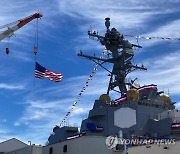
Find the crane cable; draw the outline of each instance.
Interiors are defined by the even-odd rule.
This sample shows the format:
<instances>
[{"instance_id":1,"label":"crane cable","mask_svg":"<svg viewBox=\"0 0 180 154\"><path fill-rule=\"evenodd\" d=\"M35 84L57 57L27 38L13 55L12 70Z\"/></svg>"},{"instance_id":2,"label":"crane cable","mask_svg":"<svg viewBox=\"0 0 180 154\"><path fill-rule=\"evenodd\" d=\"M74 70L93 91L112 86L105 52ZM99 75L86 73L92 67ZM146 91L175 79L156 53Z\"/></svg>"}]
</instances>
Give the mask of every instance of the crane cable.
<instances>
[{"instance_id":1,"label":"crane cable","mask_svg":"<svg viewBox=\"0 0 180 154\"><path fill-rule=\"evenodd\" d=\"M36 56L38 52L38 31L39 33L38 28L38 17L37 19L36 24L35 35L34 44L34 48L35 62L35 70L36 68L36 60L37 62ZM35 74L34 77L34 81L33 88L35 85Z\"/></svg>"},{"instance_id":2,"label":"crane cable","mask_svg":"<svg viewBox=\"0 0 180 154\"><path fill-rule=\"evenodd\" d=\"M35 58L38 51L38 20L37 18L36 25L35 35L34 46L34 50Z\"/></svg>"}]
</instances>

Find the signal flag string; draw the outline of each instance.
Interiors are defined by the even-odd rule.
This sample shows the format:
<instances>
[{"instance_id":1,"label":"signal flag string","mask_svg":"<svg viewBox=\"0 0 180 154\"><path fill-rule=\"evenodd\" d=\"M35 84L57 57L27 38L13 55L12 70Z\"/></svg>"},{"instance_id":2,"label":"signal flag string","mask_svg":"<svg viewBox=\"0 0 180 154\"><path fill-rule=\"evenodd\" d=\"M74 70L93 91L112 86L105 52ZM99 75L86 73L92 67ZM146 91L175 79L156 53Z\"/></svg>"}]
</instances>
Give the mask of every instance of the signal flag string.
<instances>
[{"instance_id":1,"label":"signal flag string","mask_svg":"<svg viewBox=\"0 0 180 154\"><path fill-rule=\"evenodd\" d=\"M76 105L80 100L80 98L85 91L89 84L89 83L92 79L96 73L97 71L97 67L98 69L99 64L96 64L94 68L93 69L93 70L86 81L85 84L76 98L74 103L73 104L70 108L69 111L68 111L63 119L60 124L60 126L61 128L66 121L68 117L71 113L73 109L74 109ZM102 50L102 56L99 57L102 58L104 56L110 56L108 55L108 51L105 47L103 52Z\"/></svg>"},{"instance_id":2,"label":"signal flag string","mask_svg":"<svg viewBox=\"0 0 180 154\"><path fill-rule=\"evenodd\" d=\"M148 40L155 39L168 40L180 40L180 38L164 37L153 37L155 36L151 37L139 36L140 35L135 36L137 35L125 35L123 36L133 37L131 38L141 39L142 38Z\"/></svg>"},{"instance_id":3,"label":"signal flag string","mask_svg":"<svg viewBox=\"0 0 180 154\"><path fill-rule=\"evenodd\" d=\"M76 98L74 103L73 104L70 108L69 111L68 111L63 119L60 124L60 127L62 127L68 117L71 113L73 109L74 109L76 105L80 100L80 98L85 91L88 86L90 81L91 81L95 74L99 65L97 63L94 68L93 69L93 70L86 81L85 84L82 88L80 92Z\"/></svg>"}]
</instances>

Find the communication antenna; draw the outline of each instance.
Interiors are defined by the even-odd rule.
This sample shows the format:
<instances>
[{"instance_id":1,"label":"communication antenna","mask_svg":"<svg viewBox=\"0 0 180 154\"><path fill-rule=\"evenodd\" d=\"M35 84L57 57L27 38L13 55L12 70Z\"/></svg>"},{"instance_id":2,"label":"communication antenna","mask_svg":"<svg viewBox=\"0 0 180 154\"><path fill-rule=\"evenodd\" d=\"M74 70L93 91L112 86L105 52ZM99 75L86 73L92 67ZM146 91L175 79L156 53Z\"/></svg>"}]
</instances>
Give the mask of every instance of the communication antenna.
<instances>
[{"instance_id":1,"label":"communication antenna","mask_svg":"<svg viewBox=\"0 0 180 154\"><path fill-rule=\"evenodd\" d=\"M127 75L133 71L138 69L141 70L147 70L143 65L141 66L136 65L132 64L132 60L134 56L134 54L133 47L142 48L140 45L136 44L132 44L128 41L124 39L124 37L116 28L112 28L110 29L111 24L110 23L110 19L108 16L106 19L105 17L105 22L106 32L104 36L99 35L96 31L89 30L88 32L89 38L93 39L96 38L107 50L111 52L111 56L110 56L106 58L100 58L93 56L86 55L81 52L77 55L86 58L93 61L94 62L110 73L110 78L109 85L107 91L107 95L109 95L109 92L113 90L114 91L119 92L122 96L127 90L126 83L126 79ZM102 65L105 63L109 63L114 65L111 71ZM118 91L114 88L119 87L119 91Z\"/></svg>"}]
</instances>

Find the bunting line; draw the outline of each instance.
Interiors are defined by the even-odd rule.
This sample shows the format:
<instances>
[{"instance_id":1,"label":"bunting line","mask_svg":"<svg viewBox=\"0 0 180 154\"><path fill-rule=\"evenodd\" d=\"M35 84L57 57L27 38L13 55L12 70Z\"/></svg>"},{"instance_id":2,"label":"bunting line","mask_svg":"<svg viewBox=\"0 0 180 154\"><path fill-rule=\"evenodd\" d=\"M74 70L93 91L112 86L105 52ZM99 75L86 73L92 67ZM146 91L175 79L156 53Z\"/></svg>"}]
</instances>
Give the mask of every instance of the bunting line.
<instances>
[{"instance_id":1,"label":"bunting line","mask_svg":"<svg viewBox=\"0 0 180 154\"><path fill-rule=\"evenodd\" d=\"M151 37L147 37L138 35L125 35L123 36L133 37L131 38L141 39L142 38L147 40L154 39L168 40L180 40L180 38L164 37L153 37L155 36Z\"/></svg>"},{"instance_id":2,"label":"bunting line","mask_svg":"<svg viewBox=\"0 0 180 154\"><path fill-rule=\"evenodd\" d=\"M153 84L149 85L145 85L137 89L138 92L141 92L145 90L157 90L157 85ZM115 100L114 103L115 104L117 105L127 100L127 96L125 92L124 95L121 97Z\"/></svg>"},{"instance_id":3,"label":"bunting line","mask_svg":"<svg viewBox=\"0 0 180 154\"><path fill-rule=\"evenodd\" d=\"M80 92L76 98L75 101L70 108L70 109L66 114L62 121L61 120L60 127L64 126L63 125L63 124L71 113L73 109L74 109L76 105L80 100L80 98L84 92L85 92L87 87L88 87L90 81L91 81L95 74L99 65L97 64L96 64L93 70L86 81L84 86L82 88Z\"/></svg>"},{"instance_id":4,"label":"bunting line","mask_svg":"<svg viewBox=\"0 0 180 154\"><path fill-rule=\"evenodd\" d=\"M99 64L96 64L94 68L93 69L93 70L86 81L84 86L82 88L80 92L77 96L74 102L71 106L69 110L66 114L62 121L61 120L60 127L64 126L63 125L66 121L68 117L71 113L73 109L74 109L76 105L80 100L80 98L84 92L85 92L87 87L88 87L89 83L92 79L96 73L97 71L97 67L98 69ZM101 58L106 57L106 58L110 56L107 49L105 47L104 50L102 52L102 56L99 57Z\"/></svg>"}]
</instances>

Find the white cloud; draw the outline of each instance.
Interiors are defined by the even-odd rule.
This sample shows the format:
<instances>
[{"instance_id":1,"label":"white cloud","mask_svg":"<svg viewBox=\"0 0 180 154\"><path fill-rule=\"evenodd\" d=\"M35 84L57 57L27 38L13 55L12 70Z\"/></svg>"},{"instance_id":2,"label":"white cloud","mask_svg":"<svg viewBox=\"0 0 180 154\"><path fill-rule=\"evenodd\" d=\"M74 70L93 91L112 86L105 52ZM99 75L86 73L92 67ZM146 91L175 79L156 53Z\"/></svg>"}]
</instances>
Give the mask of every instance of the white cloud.
<instances>
[{"instance_id":1,"label":"white cloud","mask_svg":"<svg viewBox=\"0 0 180 154\"><path fill-rule=\"evenodd\" d=\"M7 119L2 119L1 121L4 123L8 122L7 121Z\"/></svg>"},{"instance_id":2,"label":"white cloud","mask_svg":"<svg viewBox=\"0 0 180 154\"><path fill-rule=\"evenodd\" d=\"M4 125L0 125L0 142L4 141L10 138L12 138L11 134L10 136L11 131L3 126Z\"/></svg>"},{"instance_id":3,"label":"white cloud","mask_svg":"<svg viewBox=\"0 0 180 154\"><path fill-rule=\"evenodd\" d=\"M141 24L145 19L151 15L147 13L141 13L138 11L132 11L125 6L127 5L122 3L124 2L116 1L97 1L93 0L89 1L90 0L82 1L78 0L74 1L66 0L68 1L59 1L59 9L62 13L70 15L70 16L78 18L91 19L91 22L93 22L93 25L97 25L101 30L102 26L104 26L104 18L110 15L113 19L113 21L112 22L114 26L124 27L128 26L129 28L132 27L140 26L140 22ZM136 7L137 10L141 10L141 8ZM119 23L123 23L124 24L119 24ZM129 2L128 0L127 4ZM125 7L126 9L123 8ZM137 17L138 15L138 19Z\"/></svg>"},{"instance_id":4,"label":"white cloud","mask_svg":"<svg viewBox=\"0 0 180 154\"><path fill-rule=\"evenodd\" d=\"M67 99L63 99L65 100L48 101L43 100L35 101L29 101L22 105L25 105L25 109L23 115L15 122L14 123L15 126L18 126L22 124L29 125L29 123L44 120L47 122L48 120L52 120L53 119L59 115L61 115L60 113L58 114L59 111L64 109L64 104L63 106L62 101L67 101Z\"/></svg>"},{"instance_id":5,"label":"white cloud","mask_svg":"<svg viewBox=\"0 0 180 154\"><path fill-rule=\"evenodd\" d=\"M24 85L16 85L10 84L0 83L0 89L14 90L21 90L25 89Z\"/></svg>"},{"instance_id":6,"label":"white cloud","mask_svg":"<svg viewBox=\"0 0 180 154\"><path fill-rule=\"evenodd\" d=\"M150 36L156 36L169 37L173 37L171 38L176 37L174 38L179 37L179 32L178 34L179 28L178 28L180 25L180 19L176 20L173 21L168 23L169 24L163 25L151 33L147 34Z\"/></svg>"},{"instance_id":7,"label":"white cloud","mask_svg":"<svg viewBox=\"0 0 180 154\"><path fill-rule=\"evenodd\" d=\"M77 107L73 109L71 115L72 116L81 115L88 112L88 109L87 108Z\"/></svg>"},{"instance_id":8,"label":"white cloud","mask_svg":"<svg viewBox=\"0 0 180 154\"><path fill-rule=\"evenodd\" d=\"M149 20L150 18L159 14L164 14L178 11L180 9L176 8L174 4L169 1L162 1L164 2L158 1L158 2L154 0L148 1L139 1L133 0L121 1L117 0L109 1L103 0L99 1L93 0L87 0L83 1L77 0L75 1L67 0L65 1L58 1L59 3L59 9L61 13L67 14L73 17L80 18L84 17L86 19L90 19L94 20L94 23L99 26L100 24L105 25L101 23L104 22L102 19L108 16L112 17L113 21L112 22L114 26L124 28L130 28L141 27L144 22ZM173 5L174 7L168 8ZM162 6L163 3L163 8Z\"/></svg>"},{"instance_id":9,"label":"white cloud","mask_svg":"<svg viewBox=\"0 0 180 154\"><path fill-rule=\"evenodd\" d=\"M166 16L170 15L171 13L175 13L180 11L179 7L175 5L179 3L178 1L174 2L164 0L162 1L151 0L141 1L131 0L121 1L117 0L109 1L103 0L99 1L93 0L87 0L83 1L77 0L75 1L68 0L64 1L57 1L59 4L59 10L60 14L64 14L68 15L78 20L83 18L85 22L81 23L77 28L82 31L82 35L76 39L78 42L75 47L75 50L78 51L79 49L86 50L95 50L93 49L103 50L102 46L98 45L99 42L92 41L87 39L87 35L86 35L90 25L91 25L93 30L98 30L99 34L103 34L105 30L104 23L104 18L110 15L111 19L111 27L116 27L120 32L124 34L137 35L152 36L179 37L178 34L179 20L173 19L168 23L165 21L160 24L158 21L154 21L157 17L161 17L161 15ZM143 42L143 47L147 47L158 44L162 42L162 40L139 40L139 42ZM134 43L136 39L127 38ZM152 27L158 27L153 29ZM83 39L83 42L79 41Z\"/></svg>"},{"instance_id":10,"label":"white cloud","mask_svg":"<svg viewBox=\"0 0 180 154\"><path fill-rule=\"evenodd\" d=\"M157 84L160 90L164 90L167 94L169 88L170 95L176 95L180 93L180 86L179 88L180 82L180 73L179 75L180 69L180 61L179 63L180 54L178 50L177 52L169 54L169 53L163 57L152 58L148 59L145 63L145 66L149 69L147 70L149 71L140 73L139 71L134 72L132 75L129 76L134 77L138 77L138 80L141 85L146 84Z\"/></svg>"},{"instance_id":11,"label":"white cloud","mask_svg":"<svg viewBox=\"0 0 180 154\"><path fill-rule=\"evenodd\" d=\"M178 102L174 105L177 107L175 108L180 110L180 102Z\"/></svg>"},{"instance_id":12,"label":"white cloud","mask_svg":"<svg viewBox=\"0 0 180 154\"><path fill-rule=\"evenodd\" d=\"M7 134L9 132L7 130L1 129L0 130L0 134Z\"/></svg>"}]
</instances>

